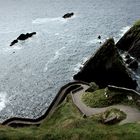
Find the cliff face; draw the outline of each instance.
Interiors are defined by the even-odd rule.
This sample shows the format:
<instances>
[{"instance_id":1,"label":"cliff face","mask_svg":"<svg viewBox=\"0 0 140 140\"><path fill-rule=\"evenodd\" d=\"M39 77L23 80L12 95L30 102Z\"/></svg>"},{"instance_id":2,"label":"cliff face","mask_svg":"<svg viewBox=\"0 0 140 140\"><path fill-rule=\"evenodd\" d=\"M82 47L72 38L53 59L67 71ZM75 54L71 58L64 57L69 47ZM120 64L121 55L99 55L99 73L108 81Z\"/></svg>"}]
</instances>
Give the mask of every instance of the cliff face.
<instances>
[{"instance_id":1,"label":"cliff face","mask_svg":"<svg viewBox=\"0 0 140 140\"><path fill-rule=\"evenodd\" d=\"M140 21L138 21L138 23L137 21L133 27L131 27L131 29L127 32L126 32L124 36L117 42L116 47L120 49L120 50L127 51L128 51L129 54L138 59L140 59Z\"/></svg>"},{"instance_id":2,"label":"cliff face","mask_svg":"<svg viewBox=\"0 0 140 140\"><path fill-rule=\"evenodd\" d=\"M110 39L106 41L95 54L95 55L90 58L83 68L78 74L74 75L74 79L77 80L81 80L86 82L90 82L94 81L95 82L101 87L105 87L110 84L112 85L124 87L135 89L137 85L136 83L137 82L132 80L125 66L121 57L120 56L116 47L113 39Z\"/></svg>"}]
</instances>

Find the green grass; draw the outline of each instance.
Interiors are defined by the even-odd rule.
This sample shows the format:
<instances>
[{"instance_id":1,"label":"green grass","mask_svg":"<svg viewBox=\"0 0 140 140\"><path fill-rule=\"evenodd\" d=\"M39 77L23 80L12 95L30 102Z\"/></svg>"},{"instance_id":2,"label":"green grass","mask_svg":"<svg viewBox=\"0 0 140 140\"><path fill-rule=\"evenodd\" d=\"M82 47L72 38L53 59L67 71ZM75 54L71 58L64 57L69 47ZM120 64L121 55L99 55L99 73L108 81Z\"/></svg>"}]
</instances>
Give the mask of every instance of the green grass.
<instances>
[{"instance_id":1,"label":"green grass","mask_svg":"<svg viewBox=\"0 0 140 140\"><path fill-rule=\"evenodd\" d=\"M108 98L106 98L105 93L105 89L99 89L101 90L97 90L93 92L85 92L82 96L82 100L87 106L94 107L104 107L108 106L109 102Z\"/></svg>"},{"instance_id":2,"label":"green grass","mask_svg":"<svg viewBox=\"0 0 140 140\"><path fill-rule=\"evenodd\" d=\"M93 92L99 89L99 87L96 83L92 82L91 81L90 86L86 91L87 92Z\"/></svg>"},{"instance_id":3,"label":"green grass","mask_svg":"<svg viewBox=\"0 0 140 140\"><path fill-rule=\"evenodd\" d=\"M135 22L133 26L132 26L130 30L131 31L131 35L134 39L135 37L135 40L139 40L140 34L140 20L139 20Z\"/></svg>"},{"instance_id":4,"label":"green grass","mask_svg":"<svg viewBox=\"0 0 140 140\"><path fill-rule=\"evenodd\" d=\"M132 139L138 140L140 137L140 124L136 123L132 124L118 125L104 125L100 123L96 120L91 117L83 118L82 115L75 106L72 102L71 97L67 97L69 98L66 100L60 105L58 107L55 111L53 115L42 123L43 124L39 127L31 127L19 128L15 129L10 127L0 126L0 140L80 140L109 140L107 139L114 140L134 140Z\"/></svg>"},{"instance_id":5,"label":"green grass","mask_svg":"<svg viewBox=\"0 0 140 140\"><path fill-rule=\"evenodd\" d=\"M107 88L103 89L100 89L93 92L85 92L82 96L82 100L87 106L91 107L95 108L93 107L98 108L105 107L116 104L121 104L128 105L139 108L136 104L137 103L133 100L128 100L127 95L127 94L122 92L116 91L111 90L113 91L111 91Z\"/></svg>"},{"instance_id":6,"label":"green grass","mask_svg":"<svg viewBox=\"0 0 140 140\"><path fill-rule=\"evenodd\" d=\"M93 92L85 92L82 97L82 101L88 106L93 107L107 107L107 106L119 103L122 101L124 100L122 99L127 98L124 96L126 96L125 94L118 92L114 92L107 89L109 88L104 88L106 89L100 89Z\"/></svg>"},{"instance_id":7,"label":"green grass","mask_svg":"<svg viewBox=\"0 0 140 140\"><path fill-rule=\"evenodd\" d=\"M140 26L140 20L139 20L135 22L134 25L135 26Z\"/></svg>"}]
</instances>

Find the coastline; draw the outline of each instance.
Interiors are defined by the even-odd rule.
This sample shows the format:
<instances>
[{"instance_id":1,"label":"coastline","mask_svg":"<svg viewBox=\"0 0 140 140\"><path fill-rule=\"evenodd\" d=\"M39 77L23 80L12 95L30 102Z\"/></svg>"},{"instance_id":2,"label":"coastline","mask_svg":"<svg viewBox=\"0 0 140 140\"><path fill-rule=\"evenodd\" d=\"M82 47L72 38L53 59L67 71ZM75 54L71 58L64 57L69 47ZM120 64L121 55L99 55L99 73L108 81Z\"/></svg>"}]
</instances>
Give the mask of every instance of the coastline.
<instances>
[{"instance_id":1,"label":"coastline","mask_svg":"<svg viewBox=\"0 0 140 140\"><path fill-rule=\"evenodd\" d=\"M51 116L53 113L55 109L65 98L68 93L70 93L70 91L75 89L74 85L83 84L89 85L88 83L81 81L73 81L75 82L71 82L61 87L59 91L50 105L46 111L43 115L36 119L24 118L15 117L5 120L2 124L2 125L6 125L14 127L20 127L24 126L35 125L39 126L44 119L47 119L47 117L51 117Z\"/></svg>"},{"instance_id":2,"label":"coastline","mask_svg":"<svg viewBox=\"0 0 140 140\"><path fill-rule=\"evenodd\" d=\"M3 122L2 125L11 126L11 127L25 127L25 126L32 126L32 125L39 126L43 122L43 120L46 120L46 119L50 118L54 111L54 112L58 105L61 104L65 98L68 94L72 93L72 91L76 92L76 90L78 90L79 89L79 86L81 83L82 85L88 85L89 86L89 83L83 82L83 81L74 81L74 82L71 82L61 87L58 93L57 94L51 104L50 104L49 108L46 111L43 115L36 119L30 119L30 118L19 118L19 117L13 117L13 118L8 119ZM132 89L124 88L123 87L117 87L118 86L108 85L108 89L111 89L112 90L120 91L135 98L134 99L139 99L139 101L140 101L140 93ZM137 102L139 107L140 106L140 102ZM83 113L79 108L77 108L81 112L81 114Z\"/></svg>"}]
</instances>

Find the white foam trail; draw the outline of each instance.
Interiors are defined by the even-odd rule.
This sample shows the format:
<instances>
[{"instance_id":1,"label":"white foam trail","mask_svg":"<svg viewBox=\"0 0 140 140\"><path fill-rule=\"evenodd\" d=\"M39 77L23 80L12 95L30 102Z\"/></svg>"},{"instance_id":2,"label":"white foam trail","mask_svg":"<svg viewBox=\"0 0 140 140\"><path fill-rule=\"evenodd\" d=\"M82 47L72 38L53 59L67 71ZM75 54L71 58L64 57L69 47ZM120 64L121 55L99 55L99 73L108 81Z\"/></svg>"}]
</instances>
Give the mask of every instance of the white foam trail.
<instances>
[{"instance_id":1,"label":"white foam trail","mask_svg":"<svg viewBox=\"0 0 140 140\"><path fill-rule=\"evenodd\" d=\"M83 63L80 63L76 64L75 68L74 69L75 72L78 72L82 67L83 69L83 67L85 63L86 61L87 63L88 57L84 57L83 61L81 62Z\"/></svg>"},{"instance_id":2,"label":"white foam trail","mask_svg":"<svg viewBox=\"0 0 140 140\"><path fill-rule=\"evenodd\" d=\"M22 47L17 45L14 46L9 49L15 50L19 50L23 48Z\"/></svg>"},{"instance_id":3,"label":"white foam trail","mask_svg":"<svg viewBox=\"0 0 140 140\"><path fill-rule=\"evenodd\" d=\"M120 30L119 36L118 36L114 38L116 44L120 39L131 27L132 26L126 26L124 27Z\"/></svg>"},{"instance_id":4,"label":"white foam trail","mask_svg":"<svg viewBox=\"0 0 140 140\"><path fill-rule=\"evenodd\" d=\"M32 21L33 24L43 24L53 22L58 22L63 23L67 22L67 20L62 18L63 17L59 17L55 18L38 18Z\"/></svg>"},{"instance_id":5,"label":"white foam trail","mask_svg":"<svg viewBox=\"0 0 140 140\"><path fill-rule=\"evenodd\" d=\"M59 33L55 33L55 36L59 36L60 34Z\"/></svg>"},{"instance_id":6,"label":"white foam trail","mask_svg":"<svg viewBox=\"0 0 140 140\"><path fill-rule=\"evenodd\" d=\"M81 68L84 66L80 63L79 63L77 64L76 65L74 69L75 72L78 72L80 69Z\"/></svg>"},{"instance_id":7,"label":"white foam trail","mask_svg":"<svg viewBox=\"0 0 140 140\"><path fill-rule=\"evenodd\" d=\"M48 61L45 65L44 71L45 73L48 69L48 65L54 61L58 58L60 58L58 57L62 54L60 52L67 47L63 47L61 48L57 51L55 53L54 57Z\"/></svg>"},{"instance_id":8,"label":"white foam trail","mask_svg":"<svg viewBox=\"0 0 140 140\"><path fill-rule=\"evenodd\" d=\"M5 54L10 53L16 50L21 50L23 48L19 47L12 47L14 48L10 47L12 48L8 47L10 48L6 47L8 48L3 48L1 49L0 54Z\"/></svg>"},{"instance_id":9,"label":"white foam trail","mask_svg":"<svg viewBox=\"0 0 140 140\"><path fill-rule=\"evenodd\" d=\"M12 47L3 48L1 52L7 53L8 52L14 51L15 50L19 50L23 48L20 46L16 46L16 45Z\"/></svg>"},{"instance_id":10,"label":"white foam trail","mask_svg":"<svg viewBox=\"0 0 140 140\"><path fill-rule=\"evenodd\" d=\"M125 26L127 27L123 27L121 30L120 36L122 37L131 27L132 26Z\"/></svg>"},{"instance_id":11,"label":"white foam trail","mask_svg":"<svg viewBox=\"0 0 140 140\"><path fill-rule=\"evenodd\" d=\"M0 92L0 112L6 105L5 106L6 103L6 99L7 93L5 92Z\"/></svg>"},{"instance_id":12,"label":"white foam trail","mask_svg":"<svg viewBox=\"0 0 140 140\"><path fill-rule=\"evenodd\" d=\"M82 68L85 64L89 59L88 57L87 57L85 57L82 62Z\"/></svg>"},{"instance_id":13,"label":"white foam trail","mask_svg":"<svg viewBox=\"0 0 140 140\"><path fill-rule=\"evenodd\" d=\"M102 43L106 40L100 39L91 39L93 40L89 40L87 43L87 45L98 44Z\"/></svg>"},{"instance_id":14,"label":"white foam trail","mask_svg":"<svg viewBox=\"0 0 140 140\"><path fill-rule=\"evenodd\" d=\"M62 54L60 52L67 47L63 47L61 48L57 51L55 53L54 60L55 60Z\"/></svg>"}]
</instances>

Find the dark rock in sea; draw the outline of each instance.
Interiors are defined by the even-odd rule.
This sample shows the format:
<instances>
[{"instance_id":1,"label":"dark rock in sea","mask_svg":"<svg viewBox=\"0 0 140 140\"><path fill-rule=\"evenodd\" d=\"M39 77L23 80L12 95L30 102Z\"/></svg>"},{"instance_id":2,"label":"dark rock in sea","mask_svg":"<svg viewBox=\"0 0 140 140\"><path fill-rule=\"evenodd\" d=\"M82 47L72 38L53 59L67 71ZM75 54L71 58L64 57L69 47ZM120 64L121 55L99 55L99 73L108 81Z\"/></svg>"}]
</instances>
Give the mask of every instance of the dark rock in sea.
<instances>
[{"instance_id":1,"label":"dark rock in sea","mask_svg":"<svg viewBox=\"0 0 140 140\"><path fill-rule=\"evenodd\" d=\"M127 31L122 38L118 41L116 45L117 47L118 48L124 51L128 51L129 54L134 57L138 59L140 59L140 21L136 22L134 26L130 28L131 29Z\"/></svg>"},{"instance_id":2,"label":"dark rock in sea","mask_svg":"<svg viewBox=\"0 0 140 140\"><path fill-rule=\"evenodd\" d=\"M138 64L137 60L133 60L128 66L130 68L135 70L138 69Z\"/></svg>"},{"instance_id":3,"label":"dark rock in sea","mask_svg":"<svg viewBox=\"0 0 140 140\"><path fill-rule=\"evenodd\" d=\"M25 35L29 37L27 38L31 37L37 33L35 32L31 32L33 33L28 33Z\"/></svg>"},{"instance_id":4,"label":"dark rock in sea","mask_svg":"<svg viewBox=\"0 0 140 140\"><path fill-rule=\"evenodd\" d=\"M29 37L25 34L22 34L16 39L19 40L25 40Z\"/></svg>"},{"instance_id":5,"label":"dark rock in sea","mask_svg":"<svg viewBox=\"0 0 140 140\"><path fill-rule=\"evenodd\" d=\"M31 32L33 33L22 34L16 39L18 40L25 40L31 37L37 33L35 32Z\"/></svg>"},{"instance_id":6,"label":"dark rock in sea","mask_svg":"<svg viewBox=\"0 0 140 140\"><path fill-rule=\"evenodd\" d=\"M87 61L85 65L80 72L77 73L79 74L74 75L74 79L77 80L79 80L87 82L92 82L94 81L100 87L105 87L108 85L112 85L129 88L135 89L137 86L137 85L136 81L132 80L127 68L126 68L122 59L120 56L116 47L113 39L108 39L92 57Z\"/></svg>"},{"instance_id":7,"label":"dark rock in sea","mask_svg":"<svg viewBox=\"0 0 140 140\"><path fill-rule=\"evenodd\" d=\"M31 37L36 34L36 32L32 32L32 33L21 34L17 39L11 42L10 46L12 46L17 43L18 43L18 40L21 40L22 41L27 39Z\"/></svg>"},{"instance_id":8,"label":"dark rock in sea","mask_svg":"<svg viewBox=\"0 0 140 140\"><path fill-rule=\"evenodd\" d=\"M17 38L16 40L12 41L10 45L11 46L12 46L17 43L18 43L18 42Z\"/></svg>"},{"instance_id":9,"label":"dark rock in sea","mask_svg":"<svg viewBox=\"0 0 140 140\"><path fill-rule=\"evenodd\" d=\"M99 34L98 39L101 39L101 36Z\"/></svg>"},{"instance_id":10,"label":"dark rock in sea","mask_svg":"<svg viewBox=\"0 0 140 140\"><path fill-rule=\"evenodd\" d=\"M63 16L63 18L70 18L74 15L73 11L72 13L68 13Z\"/></svg>"}]
</instances>

